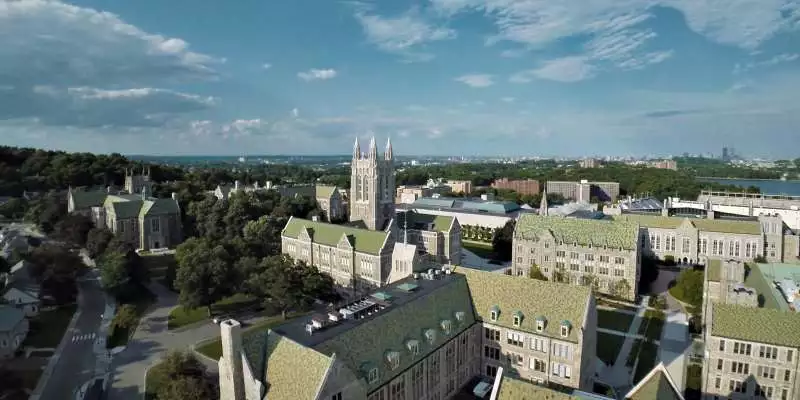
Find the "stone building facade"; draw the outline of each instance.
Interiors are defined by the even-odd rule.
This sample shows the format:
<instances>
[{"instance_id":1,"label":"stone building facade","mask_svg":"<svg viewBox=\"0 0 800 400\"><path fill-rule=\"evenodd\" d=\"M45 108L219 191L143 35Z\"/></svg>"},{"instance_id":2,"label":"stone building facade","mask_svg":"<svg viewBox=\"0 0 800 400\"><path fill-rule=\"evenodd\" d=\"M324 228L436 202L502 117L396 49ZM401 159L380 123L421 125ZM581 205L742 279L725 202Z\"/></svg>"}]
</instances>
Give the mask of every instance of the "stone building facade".
<instances>
[{"instance_id":1,"label":"stone building facade","mask_svg":"<svg viewBox=\"0 0 800 400\"><path fill-rule=\"evenodd\" d=\"M273 185L271 181L267 181L265 185L261 186L257 181L252 185L244 185L239 181L235 181L233 185L218 185L210 194L214 195L217 199L225 201L229 199L232 194L244 192L262 192L270 190L275 190L283 197L290 197L288 198L301 197L314 198L329 221L340 221L346 218L346 214L345 203L342 195L337 186L310 184L288 185Z\"/></svg>"},{"instance_id":2,"label":"stone building facade","mask_svg":"<svg viewBox=\"0 0 800 400\"><path fill-rule=\"evenodd\" d=\"M631 300L635 298L640 272L641 263L639 239L639 225L634 222L580 219L530 214L523 214L518 218L513 238L511 275L528 276L532 267L536 267L549 280L566 282L576 285L591 285L601 292Z\"/></svg>"},{"instance_id":3,"label":"stone building facade","mask_svg":"<svg viewBox=\"0 0 800 400\"><path fill-rule=\"evenodd\" d=\"M581 202L590 202L592 198L596 198L600 201L605 202L614 202L618 198L620 187L618 182L593 182L586 180L582 180L577 182L565 181L548 181L546 184L548 192L552 194L559 194L565 198Z\"/></svg>"},{"instance_id":4,"label":"stone building facade","mask_svg":"<svg viewBox=\"0 0 800 400\"><path fill-rule=\"evenodd\" d=\"M490 185L496 189L504 189L513 190L521 194L528 195L535 195L540 193L540 185L538 180L531 179L517 180L510 180L504 177L496 180Z\"/></svg>"},{"instance_id":5,"label":"stone building facade","mask_svg":"<svg viewBox=\"0 0 800 400\"><path fill-rule=\"evenodd\" d=\"M385 228L390 220L395 219L395 206L394 199L396 188L393 154L391 142L387 142L387 146L383 155L379 158L374 136L370 142L368 152L363 155L357 138L353 150L353 157L351 167L351 184L349 200L349 221L362 223L368 230L380 230Z\"/></svg>"},{"instance_id":6,"label":"stone building facade","mask_svg":"<svg viewBox=\"0 0 800 400\"><path fill-rule=\"evenodd\" d=\"M222 322L223 354L219 361L221 400L287 399L428 400L451 398L474 377L493 378L503 369L518 377L538 381L542 386L591 391L594 377L596 314L593 297L589 289L548 282L522 280L500 274L466 269L462 271L442 270L397 282L356 302L332 309L328 313L299 318L274 328L264 335L241 336L241 328L235 320Z\"/></svg>"}]
</instances>

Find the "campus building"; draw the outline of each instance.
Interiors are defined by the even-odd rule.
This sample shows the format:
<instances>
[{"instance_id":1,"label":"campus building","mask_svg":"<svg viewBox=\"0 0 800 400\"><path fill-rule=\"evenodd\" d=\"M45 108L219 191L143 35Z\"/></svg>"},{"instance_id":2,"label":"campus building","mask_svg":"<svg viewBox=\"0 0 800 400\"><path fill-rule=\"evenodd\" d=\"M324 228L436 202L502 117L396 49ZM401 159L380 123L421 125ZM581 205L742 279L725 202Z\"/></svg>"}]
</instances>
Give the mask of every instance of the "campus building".
<instances>
[{"instance_id":1,"label":"campus building","mask_svg":"<svg viewBox=\"0 0 800 400\"><path fill-rule=\"evenodd\" d=\"M149 195L152 185L149 174L141 176L126 173L125 185L126 191L122 193L114 193L110 190L102 191L85 191L69 188L68 193L68 212L85 215L91 219L97 227L108 229L118 237L140 250L147 250L177 247L183 240L183 234L180 207L175 193L169 198L156 198Z\"/></svg>"},{"instance_id":2,"label":"campus building","mask_svg":"<svg viewBox=\"0 0 800 400\"><path fill-rule=\"evenodd\" d=\"M461 255L461 229L455 217L428 215L410 211L396 212L394 202L394 173L392 147L390 142L380 158L373 137L368 153L362 154L357 139L353 151L351 187L349 201L350 211L348 224L334 224L298 218L291 218L281 233L282 253L316 266L322 271L330 274L341 288L350 293L364 293L385 285L405 276L431 262L459 264ZM411 245L417 249L418 261L411 270L401 272L395 267L399 261L394 253L399 244Z\"/></svg>"},{"instance_id":3,"label":"campus building","mask_svg":"<svg viewBox=\"0 0 800 400\"><path fill-rule=\"evenodd\" d=\"M517 180L510 180L504 177L496 180L492 182L491 187L497 189L501 189L512 190L525 195L537 195L540 191L540 185L538 180L531 179Z\"/></svg>"},{"instance_id":4,"label":"campus building","mask_svg":"<svg viewBox=\"0 0 800 400\"><path fill-rule=\"evenodd\" d=\"M602 202L615 202L619 195L620 187L619 182L591 182L587 180L582 180L578 182L564 181L549 181L546 183L547 191L552 194L558 194L567 199L582 202L590 202L593 197Z\"/></svg>"},{"instance_id":5,"label":"campus building","mask_svg":"<svg viewBox=\"0 0 800 400\"><path fill-rule=\"evenodd\" d=\"M800 315L797 310L800 305L797 290L800 271L796 265L782 264L750 264L746 274L743 263L733 260L711 260L706 269L704 289L704 325L705 355L703 363L702 391L705 399L751 399L755 398L788 400L800 398L800 383L798 379L800 352Z\"/></svg>"},{"instance_id":6,"label":"campus building","mask_svg":"<svg viewBox=\"0 0 800 400\"><path fill-rule=\"evenodd\" d=\"M591 285L601 292L632 300L636 295L641 262L639 247L639 226L636 222L569 218L557 216L522 214L517 221L513 239L512 262L512 275L528 276L532 267L536 267L549 280L563 281L576 285ZM547 210L546 202L543 200L543 210Z\"/></svg>"},{"instance_id":7,"label":"campus building","mask_svg":"<svg viewBox=\"0 0 800 400\"><path fill-rule=\"evenodd\" d=\"M294 319L263 333L243 334L239 322L228 320L221 323L223 356L219 360L221 400L299 399L414 400L449 399L477 376L492 382L503 370L513 378L567 391L576 389L590 392L594 381L596 322L595 300L589 288L512 277L501 274L458 268L454 271L445 267L399 281L352 302L319 314Z\"/></svg>"},{"instance_id":8,"label":"campus building","mask_svg":"<svg viewBox=\"0 0 800 400\"><path fill-rule=\"evenodd\" d=\"M315 199L317 203L329 221L335 221L344 219L346 215L344 200L342 195L336 186L311 184L289 185L273 185L271 181L267 181L265 185L261 186L257 181L252 185L242 185L239 181L235 181L233 185L219 185L210 193L220 200L227 201L232 194L243 192L261 192L271 190L275 190L283 197L293 198L296 197L305 197Z\"/></svg>"}]
</instances>

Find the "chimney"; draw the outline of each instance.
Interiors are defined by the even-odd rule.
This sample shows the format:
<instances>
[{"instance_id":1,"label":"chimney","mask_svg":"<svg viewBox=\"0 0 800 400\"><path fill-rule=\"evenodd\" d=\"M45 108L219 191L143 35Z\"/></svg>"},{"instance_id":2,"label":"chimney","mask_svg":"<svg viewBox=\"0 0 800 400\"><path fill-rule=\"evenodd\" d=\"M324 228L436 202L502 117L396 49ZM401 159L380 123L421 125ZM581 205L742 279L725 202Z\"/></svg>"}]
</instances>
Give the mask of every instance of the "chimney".
<instances>
[{"instance_id":1,"label":"chimney","mask_svg":"<svg viewBox=\"0 0 800 400\"><path fill-rule=\"evenodd\" d=\"M237 179L234 183L234 189L238 191L240 187L240 181L238 180Z\"/></svg>"},{"instance_id":2,"label":"chimney","mask_svg":"<svg viewBox=\"0 0 800 400\"><path fill-rule=\"evenodd\" d=\"M106 190L109 195L112 191L112 187L111 186L107 186Z\"/></svg>"},{"instance_id":3,"label":"chimney","mask_svg":"<svg viewBox=\"0 0 800 400\"><path fill-rule=\"evenodd\" d=\"M244 380L243 377L241 325L237 320L229 319L220 323L221 333L222 356L218 362L218 368L220 376L220 398L228 400L245 400Z\"/></svg>"},{"instance_id":4,"label":"chimney","mask_svg":"<svg viewBox=\"0 0 800 400\"><path fill-rule=\"evenodd\" d=\"M317 215L313 215L312 217L312 221L317 222L319 221L319 216Z\"/></svg>"}]
</instances>

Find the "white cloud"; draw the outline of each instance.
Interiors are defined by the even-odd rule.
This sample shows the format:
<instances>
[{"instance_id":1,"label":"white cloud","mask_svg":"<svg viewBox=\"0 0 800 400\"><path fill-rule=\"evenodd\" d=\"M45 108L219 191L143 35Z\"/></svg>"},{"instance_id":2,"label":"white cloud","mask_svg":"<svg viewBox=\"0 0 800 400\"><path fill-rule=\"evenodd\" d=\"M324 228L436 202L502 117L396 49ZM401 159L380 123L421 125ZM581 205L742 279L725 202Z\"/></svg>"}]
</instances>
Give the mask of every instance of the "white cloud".
<instances>
[{"instance_id":1,"label":"white cloud","mask_svg":"<svg viewBox=\"0 0 800 400\"><path fill-rule=\"evenodd\" d=\"M457 36L456 31L449 28L434 25L426 21L415 8L395 17L384 17L373 14L369 14L367 10L357 10L355 16L361 24L368 41L384 51L402 56L404 61L411 62L421 62L430 60L435 57L429 53L415 51L426 43L452 39Z\"/></svg>"},{"instance_id":2,"label":"white cloud","mask_svg":"<svg viewBox=\"0 0 800 400\"><path fill-rule=\"evenodd\" d=\"M265 63L261 65L262 69L266 70L271 68L272 66L273 65L269 63Z\"/></svg>"},{"instance_id":3,"label":"white cloud","mask_svg":"<svg viewBox=\"0 0 800 400\"><path fill-rule=\"evenodd\" d=\"M790 62L800 59L800 54L794 53L783 53L772 57L763 61L751 62L744 64L736 64L734 68L734 74L739 74L744 73L757 68L774 66L778 64Z\"/></svg>"},{"instance_id":4,"label":"white cloud","mask_svg":"<svg viewBox=\"0 0 800 400\"><path fill-rule=\"evenodd\" d=\"M3 39L0 48L0 84L8 83L18 86L39 84L81 86L102 86L109 84L132 86L147 85L157 81L167 81L214 78L217 74L214 67L224 60L189 50L190 45L181 39L147 33L121 20L117 15L54 1L32 0L0 1L0 35Z\"/></svg>"},{"instance_id":5,"label":"white cloud","mask_svg":"<svg viewBox=\"0 0 800 400\"><path fill-rule=\"evenodd\" d=\"M513 97L504 97L500 99L503 100L501 101L508 103L513 103L517 100Z\"/></svg>"},{"instance_id":6,"label":"white cloud","mask_svg":"<svg viewBox=\"0 0 800 400\"><path fill-rule=\"evenodd\" d=\"M248 136L254 133L258 133L263 127L267 125L266 122L259 119L251 119L247 120L243 119L238 119L222 126L221 130L221 134L223 138L243 136Z\"/></svg>"},{"instance_id":7,"label":"white cloud","mask_svg":"<svg viewBox=\"0 0 800 400\"><path fill-rule=\"evenodd\" d=\"M463 83L469 86L476 88L483 88L488 87L494 84L493 76L489 74L468 74L455 78L455 80Z\"/></svg>"},{"instance_id":8,"label":"white cloud","mask_svg":"<svg viewBox=\"0 0 800 400\"><path fill-rule=\"evenodd\" d=\"M321 80L326 80L331 79L337 76L337 71L333 69L311 69L304 72L300 72L296 75L301 79L306 81Z\"/></svg>"},{"instance_id":9,"label":"white cloud","mask_svg":"<svg viewBox=\"0 0 800 400\"><path fill-rule=\"evenodd\" d=\"M543 62L538 68L519 72L511 76L510 82L515 83L525 83L530 82L533 77L541 79L551 80L561 82L575 82L588 79L594 76L596 68L587 62L587 58L576 56L570 56Z\"/></svg>"},{"instance_id":10,"label":"white cloud","mask_svg":"<svg viewBox=\"0 0 800 400\"><path fill-rule=\"evenodd\" d=\"M291 113L294 118L298 118L300 113L300 112L298 108L293 108L291 111Z\"/></svg>"}]
</instances>

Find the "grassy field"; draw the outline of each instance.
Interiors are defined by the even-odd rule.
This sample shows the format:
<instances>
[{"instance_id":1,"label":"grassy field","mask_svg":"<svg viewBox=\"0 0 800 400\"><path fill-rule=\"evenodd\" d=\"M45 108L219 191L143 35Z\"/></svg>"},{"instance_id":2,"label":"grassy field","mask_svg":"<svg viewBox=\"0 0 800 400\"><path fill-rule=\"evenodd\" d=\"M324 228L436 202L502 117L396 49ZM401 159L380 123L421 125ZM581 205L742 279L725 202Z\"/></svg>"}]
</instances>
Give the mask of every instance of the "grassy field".
<instances>
[{"instance_id":1,"label":"grassy field","mask_svg":"<svg viewBox=\"0 0 800 400\"><path fill-rule=\"evenodd\" d=\"M625 340L624 336L617 335L599 332L597 334L597 346L596 350L598 359L599 358L608 365L613 365Z\"/></svg>"},{"instance_id":2,"label":"grassy field","mask_svg":"<svg viewBox=\"0 0 800 400\"><path fill-rule=\"evenodd\" d=\"M250 296L242 294L237 294L214 303L211 307L211 315L220 315L233 313L259 306L259 300ZM175 329L205 320L209 318L209 310L205 307L201 307L193 309L188 309L181 307L173 309L170 313L168 323L168 329Z\"/></svg>"},{"instance_id":3,"label":"grassy field","mask_svg":"<svg viewBox=\"0 0 800 400\"><path fill-rule=\"evenodd\" d=\"M63 336L76 309L76 305L69 305L52 310L42 312L30 322L30 330L24 342L23 346L46 348L52 348L57 347Z\"/></svg>"},{"instance_id":4,"label":"grassy field","mask_svg":"<svg viewBox=\"0 0 800 400\"><path fill-rule=\"evenodd\" d=\"M300 316L305 314L290 314L286 320L285 320L279 315L267 318L264 320L246 329L242 332L243 337L256 334L260 334L269 329L286 321L289 319ZM221 342L219 336L217 338L198 347L194 350L214 360L218 360L222 356Z\"/></svg>"},{"instance_id":5,"label":"grassy field","mask_svg":"<svg viewBox=\"0 0 800 400\"><path fill-rule=\"evenodd\" d=\"M491 243L487 243L471 241L462 241L462 247L470 251L480 257L489 260L494 259L494 252Z\"/></svg>"},{"instance_id":6,"label":"grassy field","mask_svg":"<svg viewBox=\"0 0 800 400\"><path fill-rule=\"evenodd\" d=\"M658 355L658 348L653 342L642 342L639 351L637 368L634 374L634 378L633 383L636 384L655 366Z\"/></svg>"},{"instance_id":7,"label":"grassy field","mask_svg":"<svg viewBox=\"0 0 800 400\"><path fill-rule=\"evenodd\" d=\"M647 310L643 320L639 328L639 333L651 340L660 340L661 334L665 321L665 315L662 311Z\"/></svg>"},{"instance_id":8,"label":"grassy field","mask_svg":"<svg viewBox=\"0 0 800 400\"><path fill-rule=\"evenodd\" d=\"M627 332L634 318L633 315L602 309L598 309L598 318L597 327L622 332Z\"/></svg>"}]
</instances>

